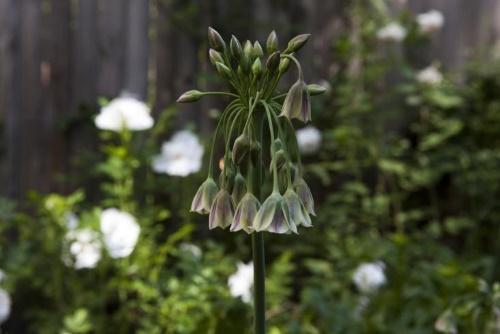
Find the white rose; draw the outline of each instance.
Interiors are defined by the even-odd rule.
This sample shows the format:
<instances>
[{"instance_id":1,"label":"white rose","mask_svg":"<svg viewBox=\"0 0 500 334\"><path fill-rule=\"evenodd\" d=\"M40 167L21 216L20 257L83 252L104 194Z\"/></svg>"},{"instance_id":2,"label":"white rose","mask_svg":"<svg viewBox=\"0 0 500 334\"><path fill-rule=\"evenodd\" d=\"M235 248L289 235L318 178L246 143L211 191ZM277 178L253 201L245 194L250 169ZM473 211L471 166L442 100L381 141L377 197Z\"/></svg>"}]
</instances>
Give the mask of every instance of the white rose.
<instances>
[{"instance_id":1,"label":"white rose","mask_svg":"<svg viewBox=\"0 0 500 334\"><path fill-rule=\"evenodd\" d=\"M186 130L175 133L169 142L163 142L161 153L153 158L152 163L153 170L158 173L165 173L174 176L186 176L199 171L202 164L202 158L204 150L197 136L191 132Z\"/></svg>"},{"instance_id":2,"label":"white rose","mask_svg":"<svg viewBox=\"0 0 500 334\"><path fill-rule=\"evenodd\" d=\"M131 97L121 97L114 99L106 106L102 108L99 114L95 119L95 124L99 129L119 132L125 129L133 131L144 130L151 128L154 123L154 121L150 114L150 110L147 105L143 102Z\"/></svg>"},{"instance_id":3,"label":"white rose","mask_svg":"<svg viewBox=\"0 0 500 334\"><path fill-rule=\"evenodd\" d=\"M440 29L441 29L444 24L444 18L443 14L439 11L435 10L431 10L431 11L417 15L416 19L420 29L424 33L431 33Z\"/></svg>"},{"instance_id":4,"label":"white rose","mask_svg":"<svg viewBox=\"0 0 500 334\"><path fill-rule=\"evenodd\" d=\"M373 263L363 263L358 266L353 275L353 282L362 293L370 293L375 291L386 282L386 279L384 271L385 265L381 262L375 262Z\"/></svg>"},{"instance_id":5,"label":"white rose","mask_svg":"<svg viewBox=\"0 0 500 334\"><path fill-rule=\"evenodd\" d=\"M11 310L11 299L9 294L5 290L0 288L0 324L6 321L8 318L10 314Z\"/></svg>"},{"instance_id":6,"label":"white rose","mask_svg":"<svg viewBox=\"0 0 500 334\"><path fill-rule=\"evenodd\" d=\"M230 292L233 297L240 297L246 303L250 303L252 298L252 294L251 290L253 285L254 276L253 275L253 263L251 262L247 264L241 262L237 264L237 270L234 274L229 277L228 284Z\"/></svg>"},{"instance_id":7,"label":"white rose","mask_svg":"<svg viewBox=\"0 0 500 334\"><path fill-rule=\"evenodd\" d=\"M137 223L135 217L128 213L119 210L115 208L110 208L102 211L100 219L100 226L103 237L104 243L109 254L113 258L119 258L128 257L134 249L139 237L140 231L140 227Z\"/></svg>"},{"instance_id":8,"label":"white rose","mask_svg":"<svg viewBox=\"0 0 500 334\"><path fill-rule=\"evenodd\" d=\"M99 238L99 234L91 229L85 228L86 229L72 230L64 236L69 243L69 251L74 260L74 262L63 256L63 261L68 265L73 265L75 269L91 268L95 267L101 258L101 244Z\"/></svg>"},{"instance_id":9,"label":"white rose","mask_svg":"<svg viewBox=\"0 0 500 334\"><path fill-rule=\"evenodd\" d=\"M399 42L401 42L406 36L407 32L405 28L403 26L396 22L392 22L378 30L377 34L377 38L382 41Z\"/></svg>"},{"instance_id":10,"label":"white rose","mask_svg":"<svg viewBox=\"0 0 500 334\"><path fill-rule=\"evenodd\" d=\"M443 76L441 73L435 66L432 65L418 72L416 76L417 81L424 84L432 85L436 85L442 82L443 78Z\"/></svg>"},{"instance_id":11,"label":"white rose","mask_svg":"<svg viewBox=\"0 0 500 334\"><path fill-rule=\"evenodd\" d=\"M304 154L310 154L314 153L318 151L321 145L322 137L321 133L318 129L313 126L307 126L307 127L300 129L296 131L297 140L300 152Z\"/></svg>"}]
</instances>

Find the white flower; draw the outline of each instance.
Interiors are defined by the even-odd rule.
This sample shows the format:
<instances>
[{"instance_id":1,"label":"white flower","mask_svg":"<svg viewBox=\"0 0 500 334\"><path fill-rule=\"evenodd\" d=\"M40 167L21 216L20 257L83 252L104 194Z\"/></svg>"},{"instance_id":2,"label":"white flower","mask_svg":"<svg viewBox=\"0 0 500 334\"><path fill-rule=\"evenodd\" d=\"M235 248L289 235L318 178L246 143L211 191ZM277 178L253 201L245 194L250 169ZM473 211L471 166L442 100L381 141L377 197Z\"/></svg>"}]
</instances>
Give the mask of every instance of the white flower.
<instances>
[{"instance_id":1,"label":"white flower","mask_svg":"<svg viewBox=\"0 0 500 334\"><path fill-rule=\"evenodd\" d=\"M253 272L253 263L251 262L247 264L240 262L237 265L237 270L234 274L230 276L228 280L228 284L230 292L233 297L241 297L245 303L250 303L252 298L251 288L252 288L254 279Z\"/></svg>"},{"instance_id":2,"label":"white flower","mask_svg":"<svg viewBox=\"0 0 500 334\"><path fill-rule=\"evenodd\" d=\"M317 152L320 148L322 137L321 133L318 129L313 126L308 126L303 128L296 131L297 140L300 152L304 154L311 154Z\"/></svg>"},{"instance_id":3,"label":"white flower","mask_svg":"<svg viewBox=\"0 0 500 334\"><path fill-rule=\"evenodd\" d=\"M11 310L11 300L10 296L5 290L0 288L0 324L4 322L7 320L10 314Z\"/></svg>"},{"instance_id":4,"label":"white flower","mask_svg":"<svg viewBox=\"0 0 500 334\"><path fill-rule=\"evenodd\" d=\"M443 76L439 70L433 65L430 66L418 72L416 76L417 81L424 84L435 85L436 85L442 82L443 78Z\"/></svg>"},{"instance_id":5,"label":"white flower","mask_svg":"<svg viewBox=\"0 0 500 334\"><path fill-rule=\"evenodd\" d=\"M420 29L424 33L431 33L440 29L444 24L444 18L443 14L439 11L435 10L431 10L428 12L417 15L416 19Z\"/></svg>"},{"instance_id":6,"label":"white flower","mask_svg":"<svg viewBox=\"0 0 500 334\"><path fill-rule=\"evenodd\" d=\"M403 26L396 22L392 22L378 30L377 34L377 38L382 41L399 42L403 40L406 36L407 33L405 28Z\"/></svg>"},{"instance_id":7,"label":"white flower","mask_svg":"<svg viewBox=\"0 0 500 334\"><path fill-rule=\"evenodd\" d=\"M198 137L191 132L186 130L175 133L169 142L163 142L161 154L154 157L153 156L152 165L153 170L158 173L165 173L174 176L186 176L192 173L196 173L200 170L202 162L202 158L204 150L198 139Z\"/></svg>"},{"instance_id":8,"label":"white flower","mask_svg":"<svg viewBox=\"0 0 500 334\"><path fill-rule=\"evenodd\" d=\"M357 267L353 275L353 282L362 293L369 293L375 291L386 282L386 278L384 272L385 265L381 262L373 262L371 263L363 263Z\"/></svg>"},{"instance_id":9,"label":"white flower","mask_svg":"<svg viewBox=\"0 0 500 334\"><path fill-rule=\"evenodd\" d=\"M154 121L150 114L150 110L146 104L132 97L119 97L114 99L106 106L102 108L99 114L95 119L95 124L99 129L119 132L125 129L133 131L144 130L151 128L154 123Z\"/></svg>"},{"instance_id":10,"label":"white flower","mask_svg":"<svg viewBox=\"0 0 500 334\"><path fill-rule=\"evenodd\" d=\"M113 258L119 258L128 257L134 249L139 237L140 231L140 227L137 223L135 217L128 213L119 210L115 208L108 208L110 209L103 210L100 217L100 227L103 234L104 243L109 254Z\"/></svg>"},{"instance_id":11,"label":"white flower","mask_svg":"<svg viewBox=\"0 0 500 334\"><path fill-rule=\"evenodd\" d=\"M68 259L63 256L63 261L68 265L73 265L75 269L94 268L101 258L101 244L99 238L99 234L91 229L85 228L86 229L72 230L67 233L65 238L70 242L69 251L74 259L73 263Z\"/></svg>"},{"instance_id":12,"label":"white flower","mask_svg":"<svg viewBox=\"0 0 500 334\"><path fill-rule=\"evenodd\" d=\"M199 259L202 255L202 250L197 246L191 243L184 242L179 245L180 249L185 252L192 254L193 256L194 257Z\"/></svg>"},{"instance_id":13,"label":"white flower","mask_svg":"<svg viewBox=\"0 0 500 334\"><path fill-rule=\"evenodd\" d=\"M79 219L77 215L75 213L71 212L67 212L64 216L64 221L66 222L66 226L68 230L73 230L77 228L79 224Z\"/></svg>"}]
</instances>

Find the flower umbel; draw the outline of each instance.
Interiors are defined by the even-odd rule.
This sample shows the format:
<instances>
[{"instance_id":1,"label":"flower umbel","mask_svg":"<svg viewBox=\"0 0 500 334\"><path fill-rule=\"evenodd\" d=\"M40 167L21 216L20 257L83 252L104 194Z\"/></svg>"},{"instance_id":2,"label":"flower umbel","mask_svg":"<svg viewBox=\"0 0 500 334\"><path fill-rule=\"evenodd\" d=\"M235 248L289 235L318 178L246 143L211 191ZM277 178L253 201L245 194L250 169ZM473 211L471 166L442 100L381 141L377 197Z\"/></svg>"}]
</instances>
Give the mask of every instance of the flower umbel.
<instances>
[{"instance_id":1,"label":"flower umbel","mask_svg":"<svg viewBox=\"0 0 500 334\"><path fill-rule=\"evenodd\" d=\"M273 233L298 233L297 226L312 226L309 214L314 214L314 204L310 189L302 178L300 154L303 150L299 144L292 123L293 118L305 122L311 121L311 96L324 93L328 90L319 85L307 85L301 66L295 54L309 41L310 34L301 34L291 39L284 49L279 49L278 36L274 31L269 34L264 49L259 41L241 41L234 35L226 42L215 29L209 28L208 35L210 48L208 56L217 73L230 85L230 92L205 92L191 90L181 95L178 102L192 102L209 95L220 95L231 99L219 118L213 137L207 178L197 191L190 210L203 214L209 212L209 229L230 227L230 232L243 231L250 233L265 231ZM298 78L292 86L284 90L279 89L280 78L293 66L297 69ZM181 174L173 172L169 166L171 158L157 158L152 162L156 171L164 171L172 175ZM185 143L169 152L170 147L164 146L162 155L180 157L188 151ZM315 133L308 145L310 152L317 149L319 141ZM216 145L219 139L223 139L223 152L220 161ZM216 175L214 166L217 161L221 167L220 176ZM282 189L287 189L283 196Z\"/></svg>"}]
</instances>

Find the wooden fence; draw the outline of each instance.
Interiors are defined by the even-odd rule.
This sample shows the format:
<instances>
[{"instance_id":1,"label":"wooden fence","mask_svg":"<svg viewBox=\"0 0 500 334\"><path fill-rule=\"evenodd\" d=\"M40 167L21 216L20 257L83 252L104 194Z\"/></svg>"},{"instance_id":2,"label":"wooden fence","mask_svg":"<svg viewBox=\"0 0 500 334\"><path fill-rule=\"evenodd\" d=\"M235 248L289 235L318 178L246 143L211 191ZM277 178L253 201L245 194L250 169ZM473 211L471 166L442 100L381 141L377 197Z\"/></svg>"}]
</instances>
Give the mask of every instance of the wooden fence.
<instances>
[{"instance_id":1,"label":"wooden fence","mask_svg":"<svg viewBox=\"0 0 500 334\"><path fill-rule=\"evenodd\" d=\"M22 198L27 190L50 191L66 191L69 185L57 181L57 176L69 171L71 160L83 150L95 148L95 131L91 130L91 117L97 110L98 97L113 97L125 90L151 102L155 115L173 103L178 94L189 87L197 86L202 88L210 83L196 75L208 69L205 44L206 26L213 25L227 36L230 31L241 36L264 39L272 28L284 36L306 31L314 33L313 44L302 57L310 57L308 72L317 80L325 77L331 61L331 42L345 24L348 13L344 10L349 0L308 0L294 1L272 0L233 1L210 0L0 0L0 117L3 139L0 153L2 178L1 194L13 198ZM490 46L498 41L500 29L500 0L412 0L407 4L415 13L435 8L442 11L446 18L445 28L435 36L430 57L439 59L450 67L461 66L472 51L479 50L478 46ZM206 114L210 101L198 106L183 106L177 122L195 121L204 130L211 128L207 117L194 117Z\"/></svg>"}]
</instances>

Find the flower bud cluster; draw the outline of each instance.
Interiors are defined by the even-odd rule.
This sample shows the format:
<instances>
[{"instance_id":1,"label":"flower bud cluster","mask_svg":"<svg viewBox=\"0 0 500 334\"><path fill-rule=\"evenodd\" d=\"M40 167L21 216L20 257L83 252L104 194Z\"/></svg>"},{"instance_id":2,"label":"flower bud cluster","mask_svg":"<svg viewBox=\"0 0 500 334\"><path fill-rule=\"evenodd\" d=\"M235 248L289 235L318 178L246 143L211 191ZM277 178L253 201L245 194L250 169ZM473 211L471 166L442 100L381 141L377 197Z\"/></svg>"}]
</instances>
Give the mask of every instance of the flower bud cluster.
<instances>
[{"instance_id":1,"label":"flower bud cluster","mask_svg":"<svg viewBox=\"0 0 500 334\"><path fill-rule=\"evenodd\" d=\"M177 102L194 102L206 95L231 95L232 100L220 116L213 140L208 176L198 190L192 202L191 211L209 215L209 229L230 227L231 232L243 230L248 233L264 231L275 233L298 233L297 226L312 227L310 215L315 215L313 198L310 190L303 178L299 151L292 120L296 119L306 123L311 120L310 96L321 94L325 91L320 85L306 85L299 61L294 54L304 46L309 38L308 34L299 35L291 39L282 51L279 47L278 35L274 31L269 34L264 49L258 41L241 41L235 36L231 36L228 44L214 28L208 28L209 58L216 71L231 86L231 92L201 92L194 89L181 95ZM285 94L278 93L277 88L283 74L288 71L292 63L298 68L298 79ZM215 145L221 138L225 144L218 181L214 171Z\"/></svg>"}]
</instances>

